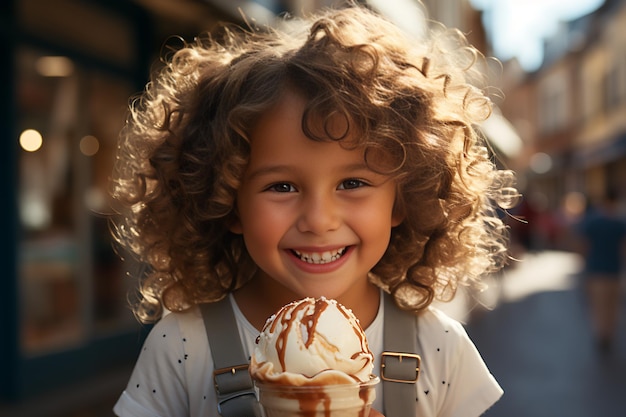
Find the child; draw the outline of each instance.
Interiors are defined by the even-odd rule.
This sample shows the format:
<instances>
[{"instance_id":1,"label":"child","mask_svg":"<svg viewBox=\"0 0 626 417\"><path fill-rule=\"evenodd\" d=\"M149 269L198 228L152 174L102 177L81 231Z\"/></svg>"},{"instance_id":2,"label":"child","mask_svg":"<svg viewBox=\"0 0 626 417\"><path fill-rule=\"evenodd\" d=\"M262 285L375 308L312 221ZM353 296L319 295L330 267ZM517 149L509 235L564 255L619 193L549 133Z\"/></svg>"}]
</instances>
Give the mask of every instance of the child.
<instances>
[{"instance_id":1,"label":"child","mask_svg":"<svg viewBox=\"0 0 626 417\"><path fill-rule=\"evenodd\" d=\"M362 7L353 5L344 9L324 11L288 29L249 33L227 28L220 40L200 39L176 52L133 107L122 137L114 180L114 196L124 209L114 228L116 239L148 266L134 311L142 322L157 322L146 341L128 385L114 410L122 416L218 416L213 378L214 368L199 306L227 297L235 313L239 335L248 356L264 320L286 303L306 296L334 298L352 310L364 327L379 370L383 343L384 294L391 293L398 306L416 315L422 368L413 392L418 416L479 416L503 393L461 326L430 305L433 300L450 298L459 284L477 283L481 274L497 270L505 262L505 231L492 202L512 203L511 173L497 170L472 126L490 114L490 100L468 82L479 57L458 32L439 29L428 39L410 39L391 24ZM384 413L381 383L374 409Z\"/></svg>"}]
</instances>

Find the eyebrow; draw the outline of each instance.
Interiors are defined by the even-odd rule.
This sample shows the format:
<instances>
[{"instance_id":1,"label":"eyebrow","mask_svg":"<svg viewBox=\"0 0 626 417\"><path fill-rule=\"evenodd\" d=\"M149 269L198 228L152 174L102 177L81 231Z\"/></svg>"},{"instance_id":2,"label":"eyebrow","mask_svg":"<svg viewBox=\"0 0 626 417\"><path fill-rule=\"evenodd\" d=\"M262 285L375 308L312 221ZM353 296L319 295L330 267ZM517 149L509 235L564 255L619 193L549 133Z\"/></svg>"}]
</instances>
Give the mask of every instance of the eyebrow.
<instances>
[{"instance_id":1,"label":"eyebrow","mask_svg":"<svg viewBox=\"0 0 626 417\"><path fill-rule=\"evenodd\" d=\"M284 173L289 171L292 169L286 165L272 165L270 166L264 166L254 170L247 174L246 176L249 180L266 175Z\"/></svg>"},{"instance_id":2,"label":"eyebrow","mask_svg":"<svg viewBox=\"0 0 626 417\"><path fill-rule=\"evenodd\" d=\"M252 171L246 175L249 181L250 180L266 175L277 174L282 174L287 173L294 170L294 167L287 165L270 165L268 166L263 166ZM366 170L366 171L375 172L367 166L366 162L362 162L358 163L350 164L340 167L340 170L348 172Z\"/></svg>"}]
</instances>

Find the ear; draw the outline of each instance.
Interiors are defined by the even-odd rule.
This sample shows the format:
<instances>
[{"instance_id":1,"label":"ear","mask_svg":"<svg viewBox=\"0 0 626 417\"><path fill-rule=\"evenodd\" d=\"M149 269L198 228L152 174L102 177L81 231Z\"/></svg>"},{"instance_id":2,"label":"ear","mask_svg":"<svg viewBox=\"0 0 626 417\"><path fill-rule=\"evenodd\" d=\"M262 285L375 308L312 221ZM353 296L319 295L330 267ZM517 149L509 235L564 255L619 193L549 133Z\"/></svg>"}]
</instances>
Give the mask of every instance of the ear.
<instances>
[{"instance_id":1,"label":"ear","mask_svg":"<svg viewBox=\"0 0 626 417\"><path fill-rule=\"evenodd\" d=\"M243 234L243 228L239 216L236 204L233 209L229 214L226 219L227 225L228 223L228 228L232 233L237 234Z\"/></svg>"},{"instance_id":2,"label":"ear","mask_svg":"<svg viewBox=\"0 0 626 417\"><path fill-rule=\"evenodd\" d=\"M231 224L228 228L230 231L237 235L239 235L243 234L243 230L241 227L241 223L238 219L232 223Z\"/></svg>"},{"instance_id":3,"label":"ear","mask_svg":"<svg viewBox=\"0 0 626 417\"><path fill-rule=\"evenodd\" d=\"M401 224L403 221L405 217L404 214L397 212L399 211L394 209L394 212L392 213L391 226L394 227L395 227Z\"/></svg>"},{"instance_id":4,"label":"ear","mask_svg":"<svg viewBox=\"0 0 626 417\"><path fill-rule=\"evenodd\" d=\"M392 209L391 227L395 227L401 224L404 220L406 216L406 212L404 202L398 198L396 193L396 200Z\"/></svg>"}]
</instances>

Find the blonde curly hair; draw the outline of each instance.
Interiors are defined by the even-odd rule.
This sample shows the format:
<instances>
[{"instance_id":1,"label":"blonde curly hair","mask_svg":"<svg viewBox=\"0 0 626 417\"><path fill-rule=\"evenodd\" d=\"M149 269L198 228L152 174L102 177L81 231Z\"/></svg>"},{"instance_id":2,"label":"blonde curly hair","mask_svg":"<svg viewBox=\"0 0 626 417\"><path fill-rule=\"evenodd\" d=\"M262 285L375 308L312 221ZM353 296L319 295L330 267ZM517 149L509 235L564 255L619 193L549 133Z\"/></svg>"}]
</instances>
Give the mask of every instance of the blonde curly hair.
<instances>
[{"instance_id":1,"label":"blonde curly hair","mask_svg":"<svg viewBox=\"0 0 626 417\"><path fill-rule=\"evenodd\" d=\"M404 221L392 230L388 250L369 274L374 283L393 294L399 306L418 312L436 299L451 298L459 284L478 283L482 274L499 270L506 261L507 231L495 207L511 207L517 199L512 172L497 169L482 137L476 133L476 124L490 116L491 102L480 85L484 60L460 32L433 25L426 38L414 39L374 12L355 5L339 10L324 10L305 19L293 19L280 28L260 31L223 26L219 36L203 36L175 51L133 104L121 135L111 190L119 212L111 224L115 240L145 267L140 279L140 292L134 307L137 317L145 323L159 319L163 307L179 312L197 303L215 301L246 284L256 270L241 236L229 231L235 215L236 194L251 151L248 134L255 121L280 98L285 88L297 88L308 101L302 127L311 140L320 140L310 122L342 114L365 153L382 151L395 162L392 174L399 185L395 210L403 215Z\"/></svg>"}]
</instances>

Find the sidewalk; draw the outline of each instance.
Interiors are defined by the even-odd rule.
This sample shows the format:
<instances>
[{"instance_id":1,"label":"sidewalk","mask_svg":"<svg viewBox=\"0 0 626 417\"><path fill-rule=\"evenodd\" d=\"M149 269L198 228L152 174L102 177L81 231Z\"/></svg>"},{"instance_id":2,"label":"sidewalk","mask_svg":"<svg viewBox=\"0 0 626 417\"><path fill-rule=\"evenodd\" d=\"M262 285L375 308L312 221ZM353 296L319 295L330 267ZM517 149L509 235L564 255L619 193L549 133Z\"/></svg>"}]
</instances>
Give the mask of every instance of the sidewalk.
<instances>
[{"instance_id":1,"label":"sidewalk","mask_svg":"<svg viewBox=\"0 0 626 417\"><path fill-rule=\"evenodd\" d=\"M589 327L584 295L579 285L580 258L572 254L560 252L544 252L525 255L523 262L504 272L494 289L487 292L487 298L492 304L492 310L488 311L477 309L459 318L467 322L466 328L493 373L505 390L505 396L484 416L489 417L623 417L626 411L626 308L622 309L620 337L612 355L603 357L596 351ZM467 311L467 300L457 302L456 313Z\"/></svg>"}]
</instances>

